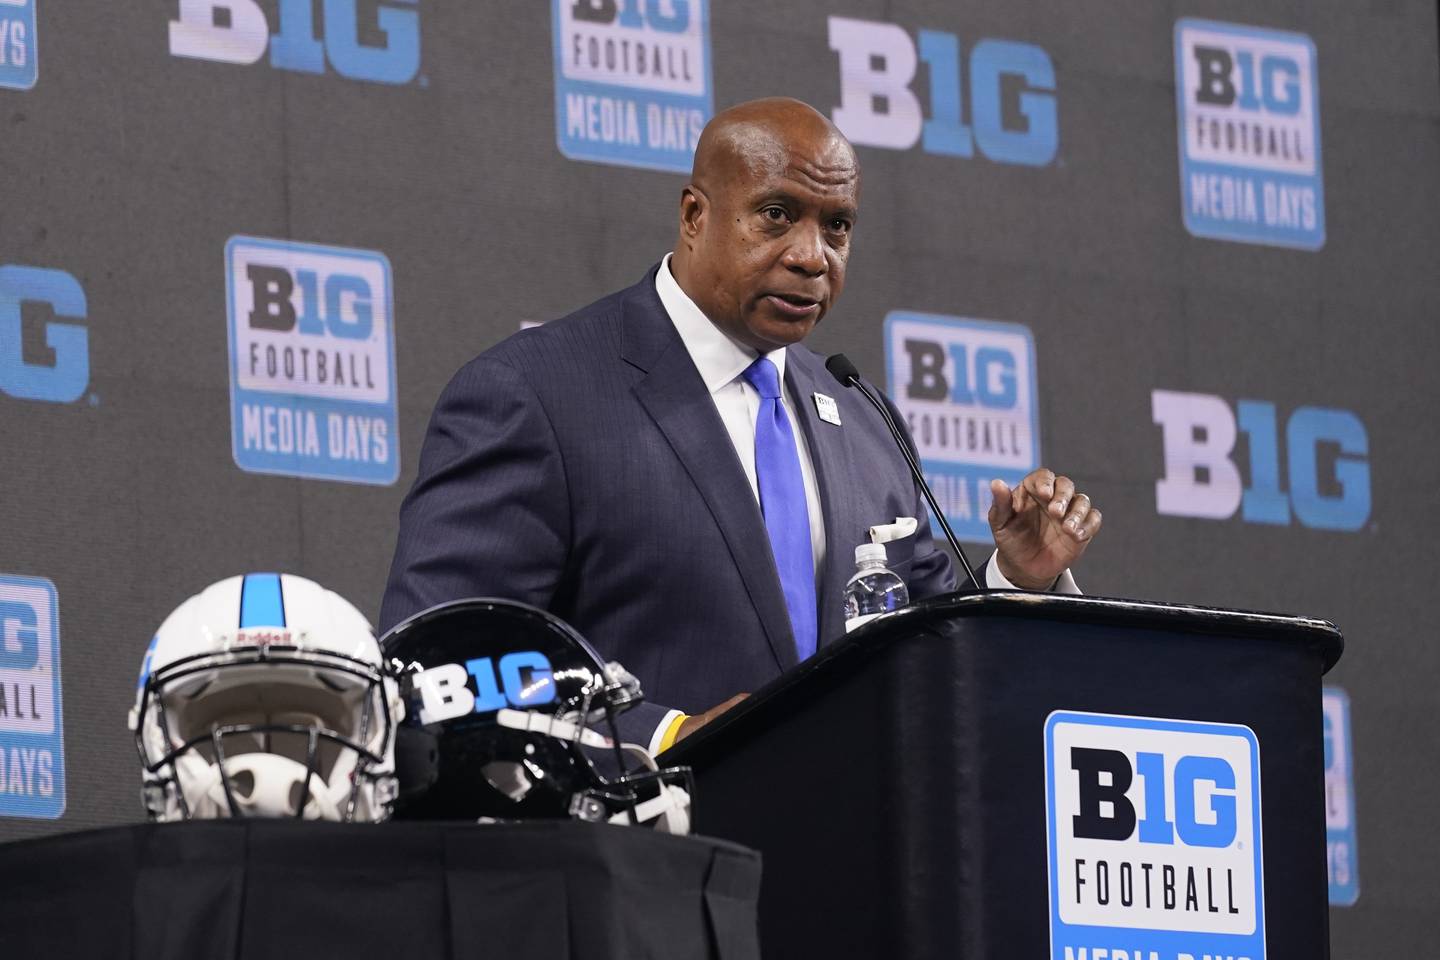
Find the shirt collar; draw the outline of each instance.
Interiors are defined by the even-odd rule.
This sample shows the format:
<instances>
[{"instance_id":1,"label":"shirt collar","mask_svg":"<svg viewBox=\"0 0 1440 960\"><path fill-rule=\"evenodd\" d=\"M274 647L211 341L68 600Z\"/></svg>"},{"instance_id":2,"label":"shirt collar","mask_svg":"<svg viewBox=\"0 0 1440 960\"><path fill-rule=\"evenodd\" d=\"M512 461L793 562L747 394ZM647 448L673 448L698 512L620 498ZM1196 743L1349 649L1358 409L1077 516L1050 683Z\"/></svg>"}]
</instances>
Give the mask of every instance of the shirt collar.
<instances>
[{"instance_id":1,"label":"shirt collar","mask_svg":"<svg viewBox=\"0 0 1440 960\"><path fill-rule=\"evenodd\" d=\"M751 365L758 355L756 351L733 340L711 321L681 288L670 270L671 255L667 254L657 272L655 284L657 294L708 389L712 394L731 383ZM776 365L780 382L784 382L786 350L782 347L764 354Z\"/></svg>"}]
</instances>

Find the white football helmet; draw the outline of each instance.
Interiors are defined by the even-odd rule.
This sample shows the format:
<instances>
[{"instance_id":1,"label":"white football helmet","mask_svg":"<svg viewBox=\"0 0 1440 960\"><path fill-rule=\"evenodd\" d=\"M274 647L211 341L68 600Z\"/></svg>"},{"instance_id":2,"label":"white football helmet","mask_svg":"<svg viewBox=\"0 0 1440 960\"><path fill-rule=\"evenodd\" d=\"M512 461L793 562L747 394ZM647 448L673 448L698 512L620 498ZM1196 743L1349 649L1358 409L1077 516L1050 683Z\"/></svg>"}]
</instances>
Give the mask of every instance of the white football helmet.
<instances>
[{"instance_id":1,"label":"white football helmet","mask_svg":"<svg viewBox=\"0 0 1440 960\"><path fill-rule=\"evenodd\" d=\"M375 822L387 819L395 795L394 730L404 711L395 680L387 673L370 624L352 604L313 581L289 574L253 573L219 581L180 605L161 625L145 654L129 725L135 734L143 768L143 801L151 819L165 821L253 816Z\"/></svg>"}]
</instances>

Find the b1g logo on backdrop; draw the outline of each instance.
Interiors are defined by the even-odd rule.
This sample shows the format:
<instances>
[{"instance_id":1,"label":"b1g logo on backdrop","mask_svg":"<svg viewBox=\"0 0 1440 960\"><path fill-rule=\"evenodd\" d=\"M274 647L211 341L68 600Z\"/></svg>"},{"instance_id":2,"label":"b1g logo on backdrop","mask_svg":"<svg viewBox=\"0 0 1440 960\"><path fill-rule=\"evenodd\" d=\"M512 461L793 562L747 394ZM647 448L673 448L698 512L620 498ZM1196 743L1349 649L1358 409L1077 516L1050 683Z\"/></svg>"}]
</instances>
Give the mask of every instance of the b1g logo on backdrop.
<instances>
[{"instance_id":1,"label":"b1g logo on backdrop","mask_svg":"<svg viewBox=\"0 0 1440 960\"><path fill-rule=\"evenodd\" d=\"M231 374L232 448L236 464L246 471L384 485L394 483L399 474L391 269L383 253L237 235L226 246Z\"/></svg>"},{"instance_id":2,"label":"b1g logo on backdrop","mask_svg":"<svg viewBox=\"0 0 1440 960\"><path fill-rule=\"evenodd\" d=\"M1324 751L1329 902L1333 905L1353 906L1359 894L1353 770L1350 729L1350 701L1344 690L1338 687L1325 687L1323 691Z\"/></svg>"},{"instance_id":3,"label":"b1g logo on backdrop","mask_svg":"<svg viewBox=\"0 0 1440 960\"><path fill-rule=\"evenodd\" d=\"M0 0L0 88L27 90L35 86L38 76L38 63L36 39L36 0Z\"/></svg>"},{"instance_id":4,"label":"b1g logo on backdrop","mask_svg":"<svg viewBox=\"0 0 1440 960\"><path fill-rule=\"evenodd\" d=\"M63 727L62 716L58 598L54 585L45 579L0 574L0 816L55 819L62 815L66 805Z\"/></svg>"},{"instance_id":5,"label":"b1g logo on backdrop","mask_svg":"<svg viewBox=\"0 0 1440 960\"><path fill-rule=\"evenodd\" d=\"M990 479L999 478L1013 486L1041 463L1033 335L1024 325L894 310L885 319L886 362L889 392L914 438L921 466L958 538L985 543L992 539L988 521Z\"/></svg>"},{"instance_id":6,"label":"b1g logo on backdrop","mask_svg":"<svg viewBox=\"0 0 1440 960\"><path fill-rule=\"evenodd\" d=\"M1156 483L1157 512L1165 515L1225 519L1240 511L1245 522L1288 526L1293 513L1305 527L1353 532L1365 526L1371 511L1371 491L1367 432L1361 420L1351 411L1305 406L1292 411L1285 425L1285 445L1281 448L1277 407L1273 403L1241 399L1233 412L1225 399L1213 395L1156 390L1152 392L1152 420L1162 428L1165 476ZM1247 437L1250 479L1247 486L1233 457L1239 432ZM1282 464L1289 478L1289 494L1281 487Z\"/></svg>"},{"instance_id":7,"label":"b1g logo on backdrop","mask_svg":"<svg viewBox=\"0 0 1440 960\"><path fill-rule=\"evenodd\" d=\"M420 37L418 0L386 0L364 4L363 10L374 11L374 20L362 21L360 0L323 0L323 41L315 16L316 4L310 0L278 0L277 32L272 36L265 12L255 0L179 0L178 17L169 24L169 46L171 55L237 64L255 64L269 51L271 65L279 69L314 74L325 74L327 61L337 73L350 79L390 84L408 84L418 73L420 62Z\"/></svg>"},{"instance_id":8,"label":"b1g logo on backdrop","mask_svg":"<svg viewBox=\"0 0 1440 960\"><path fill-rule=\"evenodd\" d=\"M87 315L87 301L83 288L71 274L58 270L16 265L0 266L0 393L16 398L64 403L79 399L88 387L90 374L87 328L81 324L55 321L44 324L44 348L36 342L27 350L24 340L23 308L25 304L48 307L55 317L65 320L84 320Z\"/></svg>"},{"instance_id":9,"label":"b1g logo on backdrop","mask_svg":"<svg viewBox=\"0 0 1440 960\"><path fill-rule=\"evenodd\" d=\"M709 0L552 0L557 145L569 159L689 173L700 132L713 113L708 16Z\"/></svg>"},{"instance_id":10,"label":"b1g logo on backdrop","mask_svg":"<svg viewBox=\"0 0 1440 960\"><path fill-rule=\"evenodd\" d=\"M1184 221L1191 234L1216 239L1314 249L1324 246L1325 226L1316 49L1307 35L1185 18L1175 25L1175 46L1180 165Z\"/></svg>"},{"instance_id":11,"label":"b1g logo on backdrop","mask_svg":"<svg viewBox=\"0 0 1440 960\"><path fill-rule=\"evenodd\" d=\"M840 56L840 104L832 112L833 121L854 144L907 151L918 143L929 153L967 158L979 155L998 163L1043 166L1055 159L1059 140L1055 71L1048 53L1036 45L1009 40L981 39L969 52L967 70L959 36L944 31L920 30L915 41L904 28L890 23L829 17L829 47ZM926 118L920 96L912 87L921 61L928 68L930 116Z\"/></svg>"},{"instance_id":12,"label":"b1g logo on backdrop","mask_svg":"<svg viewBox=\"0 0 1440 960\"><path fill-rule=\"evenodd\" d=\"M1052 960L1129 956L1133 960L1198 960L1206 956L1265 960L1265 944L1258 741L1250 728L1238 725L1059 711L1049 716L1044 729Z\"/></svg>"}]
</instances>

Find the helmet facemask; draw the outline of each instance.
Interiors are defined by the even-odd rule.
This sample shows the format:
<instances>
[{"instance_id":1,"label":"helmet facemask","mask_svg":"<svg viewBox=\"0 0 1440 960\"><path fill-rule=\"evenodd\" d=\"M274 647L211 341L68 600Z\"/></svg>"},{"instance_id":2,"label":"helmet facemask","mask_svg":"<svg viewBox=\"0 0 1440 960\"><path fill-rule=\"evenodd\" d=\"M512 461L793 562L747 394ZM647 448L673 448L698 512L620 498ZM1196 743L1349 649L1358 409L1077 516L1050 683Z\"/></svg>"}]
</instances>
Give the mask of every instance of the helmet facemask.
<instances>
[{"instance_id":1,"label":"helmet facemask","mask_svg":"<svg viewBox=\"0 0 1440 960\"><path fill-rule=\"evenodd\" d=\"M373 822L386 818L395 793L395 781L386 761L392 723L386 679L376 665L346 655L291 646L257 645L183 658L154 671L144 682L135 720L136 739L145 773L144 802L152 819L167 820L253 816Z\"/></svg>"}]
</instances>

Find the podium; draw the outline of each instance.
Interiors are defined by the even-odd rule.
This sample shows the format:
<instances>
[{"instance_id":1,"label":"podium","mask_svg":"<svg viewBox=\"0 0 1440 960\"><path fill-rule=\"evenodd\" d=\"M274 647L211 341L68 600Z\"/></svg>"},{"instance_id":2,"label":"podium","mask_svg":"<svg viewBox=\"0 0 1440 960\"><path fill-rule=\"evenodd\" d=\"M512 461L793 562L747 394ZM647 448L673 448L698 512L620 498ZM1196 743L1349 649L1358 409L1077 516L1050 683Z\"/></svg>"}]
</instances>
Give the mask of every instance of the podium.
<instances>
[{"instance_id":1,"label":"podium","mask_svg":"<svg viewBox=\"0 0 1440 960\"><path fill-rule=\"evenodd\" d=\"M693 764L697 775L697 830L759 849L765 858L760 907L761 945L765 956L1007 958L1074 960L1177 960L1230 957L1313 960L1329 957L1320 677L1339 659L1344 642L1334 625L1320 620L1151 603L1011 592L952 594L880 617L819 653L663 756L663 762Z\"/></svg>"}]
</instances>

